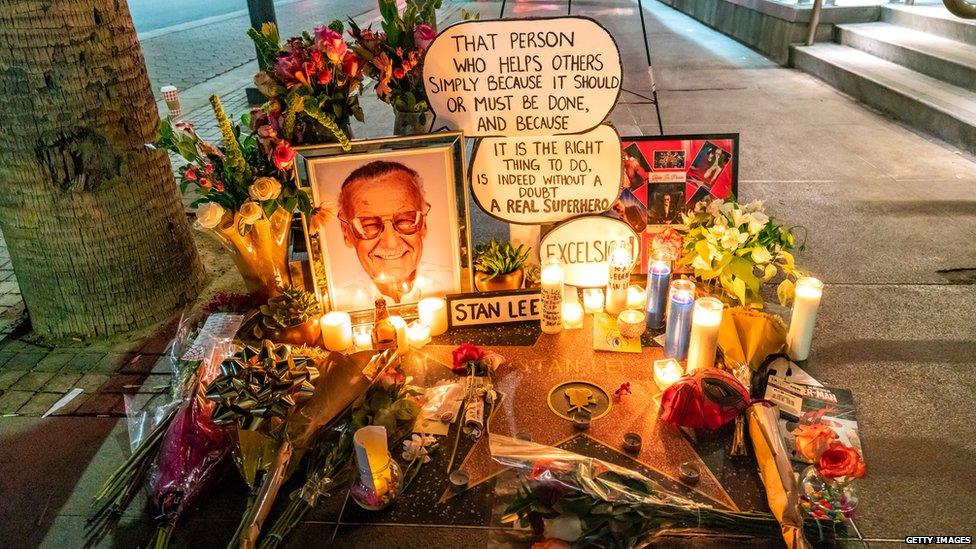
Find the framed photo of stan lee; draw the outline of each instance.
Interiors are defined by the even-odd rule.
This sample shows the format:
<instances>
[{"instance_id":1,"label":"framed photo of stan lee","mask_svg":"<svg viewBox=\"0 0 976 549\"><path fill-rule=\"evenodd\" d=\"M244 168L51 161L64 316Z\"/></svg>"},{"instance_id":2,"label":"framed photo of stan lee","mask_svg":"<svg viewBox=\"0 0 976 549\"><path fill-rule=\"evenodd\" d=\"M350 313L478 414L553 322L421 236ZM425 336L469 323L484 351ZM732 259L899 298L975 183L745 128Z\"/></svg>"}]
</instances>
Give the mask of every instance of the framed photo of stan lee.
<instances>
[{"instance_id":1,"label":"framed photo of stan lee","mask_svg":"<svg viewBox=\"0 0 976 549\"><path fill-rule=\"evenodd\" d=\"M383 298L393 308L414 304L425 297L470 291L469 229L462 140L461 133L439 133L421 136L354 141L350 151L343 151L339 145L321 145L299 149L298 175L303 184L310 187L314 206L319 209L308 225L309 249L316 291L335 310L360 311L372 308L376 299Z\"/></svg>"}]
</instances>

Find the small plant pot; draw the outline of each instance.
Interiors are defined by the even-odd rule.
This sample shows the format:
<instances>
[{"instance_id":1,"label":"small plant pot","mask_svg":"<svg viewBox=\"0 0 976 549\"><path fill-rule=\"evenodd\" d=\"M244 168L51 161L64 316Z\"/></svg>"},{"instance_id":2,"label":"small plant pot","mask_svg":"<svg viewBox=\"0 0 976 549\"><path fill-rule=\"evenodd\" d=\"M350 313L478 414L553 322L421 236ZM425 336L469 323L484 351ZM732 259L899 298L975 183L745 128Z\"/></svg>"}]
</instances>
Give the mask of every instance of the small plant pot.
<instances>
[{"instance_id":1,"label":"small plant pot","mask_svg":"<svg viewBox=\"0 0 976 549\"><path fill-rule=\"evenodd\" d=\"M316 315L311 317L304 323L284 328L280 328L273 330L269 330L268 337L277 343L285 343L293 345L298 345L319 346L321 336L320 315Z\"/></svg>"},{"instance_id":2,"label":"small plant pot","mask_svg":"<svg viewBox=\"0 0 976 549\"><path fill-rule=\"evenodd\" d=\"M478 272L475 273L475 288L482 292L486 292L504 290L516 290L522 288L524 277L523 269L519 269L510 273L503 275L498 275L490 279L488 273Z\"/></svg>"}]
</instances>

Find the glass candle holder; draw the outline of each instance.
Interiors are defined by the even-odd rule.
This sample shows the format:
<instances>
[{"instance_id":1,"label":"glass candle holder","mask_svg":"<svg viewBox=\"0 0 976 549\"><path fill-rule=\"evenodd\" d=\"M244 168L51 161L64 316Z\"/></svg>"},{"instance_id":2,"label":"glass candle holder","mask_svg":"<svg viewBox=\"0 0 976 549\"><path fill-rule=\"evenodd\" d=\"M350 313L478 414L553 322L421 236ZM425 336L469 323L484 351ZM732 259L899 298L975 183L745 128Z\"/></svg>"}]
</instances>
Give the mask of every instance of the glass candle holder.
<instances>
[{"instance_id":1,"label":"glass candle holder","mask_svg":"<svg viewBox=\"0 0 976 549\"><path fill-rule=\"evenodd\" d=\"M648 272L646 296L646 320L648 329L659 329L664 326L664 322L672 270L673 257L668 252L658 251L652 254L648 264Z\"/></svg>"},{"instance_id":2,"label":"glass candle holder","mask_svg":"<svg viewBox=\"0 0 976 549\"><path fill-rule=\"evenodd\" d=\"M565 329L578 329L583 327L583 318L584 314L583 307L577 302L564 302L562 305L562 316Z\"/></svg>"},{"instance_id":3,"label":"glass candle holder","mask_svg":"<svg viewBox=\"0 0 976 549\"><path fill-rule=\"evenodd\" d=\"M684 373L679 362L672 358L667 358L655 361L653 365L655 382L661 390L665 390L681 378Z\"/></svg>"},{"instance_id":4,"label":"glass candle holder","mask_svg":"<svg viewBox=\"0 0 976 549\"><path fill-rule=\"evenodd\" d=\"M550 334L558 333L563 329L562 308L563 287L565 271L559 257L551 256L543 262L541 269L541 326L543 333Z\"/></svg>"},{"instance_id":5,"label":"glass candle holder","mask_svg":"<svg viewBox=\"0 0 976 549\"><path fill-rule=\"evenodd\" d=\"M812 277L803 277L797 281L790 325L787 337L787 347L790 358L796 361L806 360L809 356L816 319L822 296L824 282Z\"/></svg>"},{"instance_id":6,"label":"glass candle holder","mask_svg":"<svg viewBox=\"0 0 976 549\"><path fill-rule=\"evenodd\" d=\"M628 289L627 309L643 310L645 305L646 295L644 288L638 285L631 285Z\"/></svg>"},{"instance_id":7,"label":"glass candle holder","mask_svg":"<svg viewBox=\"0 0 976 549\"><path fill-rule=\"evenodd\" d=\"M357 504L364 509L372 511L380 510L390 505L399 493L401 485L402 473L398 465L389 452L387 442L387 430L380 426L368 426L358 429L353 437L354 443L354 456L359 474L358 479L350 488L350 495Z\"/></svg>"},{"instance_id":8,"label":"glass candle holder","mask_svg":"<svg viewBox=\"0 0 976 549\"><path fill-rule=\"evenodd\" d=\"M669 293L669 309L667 315L667 321L665 341L665 356L679 360L683 360L687 357L692 313L695 300L695 283L685 279L671 281Z\"/></svg>"},{"instance_id":9,"label":"glass candle holder","mask_svg":"<svg viewBox=\"0 0 976 549\"><path fill-rule=\"evenodd\" d=\"M628 291L633 259L630 249L626 246L617 244L611 247L608 263L608 279L605 308L607 313L611 315L617 315L628 307Z\"/></svg>"},{"instance_id":10,"label":"glass candle holder","mask_svg":"<svg viewBox=\"0 0 976 549\"><path fill-rule=\"evenodd\" d=\"M692 316L692 323L688 354L687 371L692 374L699 369L714 367L717 349L717 343L723 312L724 305L719 299L712 297L704 297L697 300L694 306Z\"/></svg>"},{"instance_id":11,"label":"glass candle holder","mask_svg":"<svg viewBox=\"0 0 976 549\"><path fill-rule=\"evenodd\" d=\"M410 323L405 330L408 347L415 349L420 349L431 341L431 331L429 326L423 323L418 320Z\"/></svg>"},{"instance_id":12,"label":"glass candle holder","mask_svg":"<svg viewBox=\"0 0 976 549\"><path fill-rule=\"evenodd\" d=\"M588 288L583 290L583 303L585 313L590 314L600 313L603 309L604 303L604 292L602 288Z\"/></svg>"},{"instance_id":13,"label":"glass candle holder","mask_svg":"<svg viewBox=\"0 0 976 549\"><path fill-rule=\"evenodd\" d=\"M372 327L371 323L366 325L360 325L353 328L353 339L356 350L364 350L372 348Z\"/></svg>"}]
</instances>

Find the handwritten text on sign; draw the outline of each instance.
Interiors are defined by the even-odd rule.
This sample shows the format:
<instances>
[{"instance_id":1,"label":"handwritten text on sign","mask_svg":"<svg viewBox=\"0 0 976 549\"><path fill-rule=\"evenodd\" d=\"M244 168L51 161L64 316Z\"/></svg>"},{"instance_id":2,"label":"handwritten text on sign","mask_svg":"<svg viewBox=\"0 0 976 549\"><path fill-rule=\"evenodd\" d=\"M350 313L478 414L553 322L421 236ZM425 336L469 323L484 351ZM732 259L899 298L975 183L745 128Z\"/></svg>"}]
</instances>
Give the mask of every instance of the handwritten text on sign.
<instances>
[{"instance_id":1,"label":"handwritten text on sign","mask_svg":"<svg viewBox=\"0 0 976 549\"><path fill-rule=\"evenodd\" d=\"M506 291L447 295L447 303L449 324L451 328L460 327L479 326L536 320L540 319L540 294L538 290Z\"/></svg>"},{"instance_id":2,"label":"handwritten text on sign","mask_svg":"<svg viewBox=\"0 0 976 549\"><path fill-rule=\"evenodd\" d=\"M518 137L486 138L478 144L472 166L472 187L475 199L483 210L493 216L509 222L523 224L537 224L558 222L580 214L604 212L609 209L619 195L622 169L619 137L613 128L602 125L589 132L577 135L546 137Z\"/></svg>"},{"instance_id":3,"label":"handwritten text on sign","mask_svg":"<svg viewBox=\"0 0 976 549\"><path fill-rule=\"evenodd\" d=\"M593 20L577 17L563 17L550 19L498 21L467 21L448 27L432 43L424 59L423 80L428 101L437 117L437 123L465 132L466 137L569 134L590 130L600 124L613 107L619 94L622 70L619 50L608 32Z\"/></svg>"},{"instance_id":4,"label":"handwritten text on sign","mask_svg":"<svg viewBox=\"0 0 976 549\"><path fill-rule=\"evenodd\" d=\"M628 224L614 218L603 216L582 216L562 223L543 237L540 246L540 255L542 260L552 256L559 257L564 266L565 274L564 282L569 285L580 287L601 287L608 285L609 263L609 255L613 246L625 245L630 249L634 264L640 257L640 240L638 236Z\"/></svg>"}]
</instances>

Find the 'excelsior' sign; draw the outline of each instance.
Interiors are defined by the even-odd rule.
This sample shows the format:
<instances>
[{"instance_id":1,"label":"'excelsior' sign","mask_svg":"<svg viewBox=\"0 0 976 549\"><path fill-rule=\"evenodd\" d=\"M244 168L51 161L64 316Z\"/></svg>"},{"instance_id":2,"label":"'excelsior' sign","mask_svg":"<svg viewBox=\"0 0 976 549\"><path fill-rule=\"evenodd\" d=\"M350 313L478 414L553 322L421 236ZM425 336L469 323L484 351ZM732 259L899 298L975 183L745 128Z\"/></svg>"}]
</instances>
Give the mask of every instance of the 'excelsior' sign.
<instances>
[{"instance_id":1,"label":"'excelsior' sign","mask_svg":"<svg viewBox=\"0 0 976 549\"><path fill-rule=\"evenodd\" d=\"M640 238L627 223L614 218L597 215L589 215L571 219L557 226L543 237L540 246L540 255L542 260L552 256L558 257L563 264L565 271L564 283L581 288L607 286L609 269L608 260L612 247L621 245L629 247L635 266L640 257Z\"/></svg>"}]
</instances>

